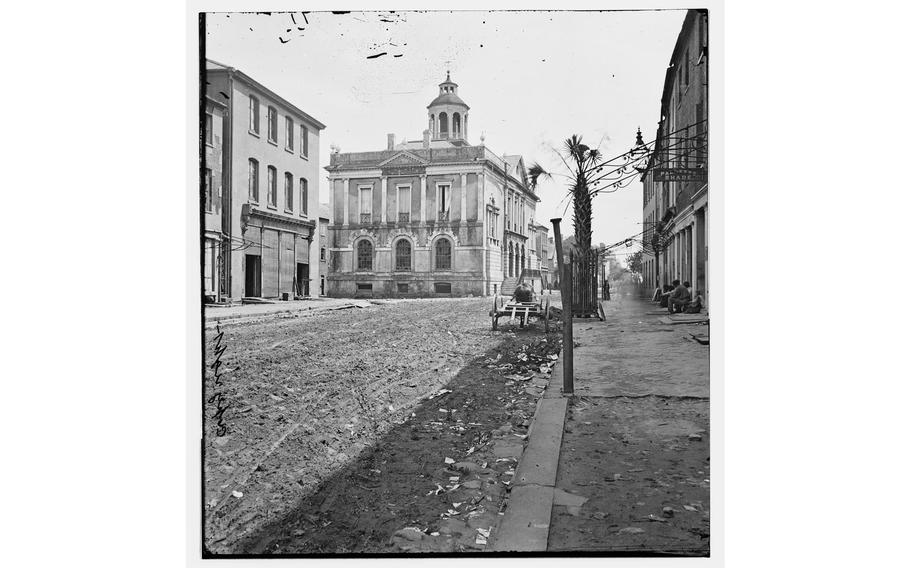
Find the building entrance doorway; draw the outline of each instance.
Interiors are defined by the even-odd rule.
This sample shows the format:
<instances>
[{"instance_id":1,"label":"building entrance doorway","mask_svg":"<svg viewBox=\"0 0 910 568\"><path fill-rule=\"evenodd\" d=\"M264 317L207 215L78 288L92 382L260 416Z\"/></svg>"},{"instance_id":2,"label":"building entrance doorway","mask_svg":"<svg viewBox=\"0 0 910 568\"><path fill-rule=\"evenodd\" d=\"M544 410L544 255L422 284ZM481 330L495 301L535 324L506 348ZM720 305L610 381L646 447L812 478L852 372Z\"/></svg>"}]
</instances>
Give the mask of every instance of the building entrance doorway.
<instances>
[{"instance_id":1,"label":"building entrance doorway","mask_svg":"<svg viewBox=\"0 0 910 568\"><path fill-rule=\"evenodd\" d=\"M305 263L297 263L296 276L296 281L297 285L296 294L304 296L309 296L309 264Z\"/></svg>"},{"instance_id":2,"label":"building entrance doorway","mask_svg":"<svg viewBox=\"0 0 910 568\"><path fill-rule=\"evenodd\" d=\"M250 297L261 297L261 257L256 255L245 255L245 296Z\"/></svg>"}]
</instances>

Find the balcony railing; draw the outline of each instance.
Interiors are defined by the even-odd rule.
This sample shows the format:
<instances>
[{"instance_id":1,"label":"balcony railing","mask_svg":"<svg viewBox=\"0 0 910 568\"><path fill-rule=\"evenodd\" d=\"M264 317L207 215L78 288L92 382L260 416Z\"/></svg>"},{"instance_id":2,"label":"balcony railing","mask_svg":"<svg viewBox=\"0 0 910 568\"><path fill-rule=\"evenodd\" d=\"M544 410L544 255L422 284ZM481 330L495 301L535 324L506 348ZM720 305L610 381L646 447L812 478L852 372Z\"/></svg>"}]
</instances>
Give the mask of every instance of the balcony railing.
<instances>
[{"instance_id":1,"label":"balcony railing","mask_svg":"<svg viewBox=\"0 0 910 568\"><path fill-rule=\"evenodd\" d=\"M372 217L371 213L361 213L360 216L360 223L363 224L370 224L372 221Z\"/></svg>"},{"instance_id":2,"label":"balcony railing","mask_svg":"<svg viewBox=\"0 0 910 568\"><path fill-rule=\"evenodd\" d=\"M400 212L398 214L398 222L401 223L406 223L410 222L410 213L406 213Z\"/></svg>"}]
</instances>

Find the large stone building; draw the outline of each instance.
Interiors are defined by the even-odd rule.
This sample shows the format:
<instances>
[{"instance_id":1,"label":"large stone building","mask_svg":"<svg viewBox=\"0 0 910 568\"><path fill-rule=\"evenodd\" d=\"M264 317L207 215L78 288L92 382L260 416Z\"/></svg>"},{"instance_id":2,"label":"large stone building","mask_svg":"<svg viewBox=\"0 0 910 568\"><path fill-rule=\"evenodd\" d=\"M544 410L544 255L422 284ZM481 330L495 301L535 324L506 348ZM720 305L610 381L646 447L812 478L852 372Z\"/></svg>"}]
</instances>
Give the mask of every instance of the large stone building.
<instances>
[{"instance_id":1,"label":"large stone building","mask_svg":"<svg viewBox=\"0 0 910 568\"><path fill-rule=\"evenodd\" d=\"M241 71L207 59L206 64L206 97L225 106L223 126L221 130L224 160L222 197L221 296L236 300L246 297L289 298L309 295L311 282L319 282L318 265L319 244L316 234L319 198L319 132L325 125Z\"/></svg>"},{"instance_id":2,"label":"large stone building","mask_svg":"<svg viewBox=\"0 0 910 568\"><path fill-rule=\"evenodd\" d=\"M694 291L700 291L708 301L708 110L708 16L705 10L688 10L667 70L661 102L661 118L653 151L643 179L643 205L644 237L643 272L644 284L651 289L677 279L691 282Z\"/></svg>"},{"instance_id":3,"label":"large stone building","mask_svg":"<svg viewBox=\"0 0 910 568\"><path fill-rule=\"evenodd\" d=\"M390 133L384 151L342 153L334 148L328 165L332 222L329 228L331 266L327 283L328 296L379 296L488 295L513 287L523 268L540 267L533 244L535 232L534 215L539 198L529 186L522 156L499 156L483 144L471 145L468 140L469 106L458 96L458 86L447 76L436 97L427 107L428 126L421 140L397 142Z\"/></svg>"}]
</instances>

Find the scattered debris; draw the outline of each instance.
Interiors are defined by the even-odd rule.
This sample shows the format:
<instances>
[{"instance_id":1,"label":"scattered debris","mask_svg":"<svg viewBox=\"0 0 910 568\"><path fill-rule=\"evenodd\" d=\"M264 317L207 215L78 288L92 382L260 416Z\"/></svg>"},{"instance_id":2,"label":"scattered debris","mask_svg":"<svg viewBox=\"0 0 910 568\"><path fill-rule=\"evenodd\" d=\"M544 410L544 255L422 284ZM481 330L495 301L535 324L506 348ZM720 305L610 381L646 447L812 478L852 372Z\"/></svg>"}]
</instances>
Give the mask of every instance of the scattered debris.
<instances>
[{"instance_id":1,"label":"scattered debris","mask_svg":"<svg viewBox=\"0 0 910 568\"><path fill-rule=\"evenodd\" d=\"M626 527L617 531L621 534L636 534L645 533L644 529L643 529L636 527Z\"/></svg>"}]
</instances>

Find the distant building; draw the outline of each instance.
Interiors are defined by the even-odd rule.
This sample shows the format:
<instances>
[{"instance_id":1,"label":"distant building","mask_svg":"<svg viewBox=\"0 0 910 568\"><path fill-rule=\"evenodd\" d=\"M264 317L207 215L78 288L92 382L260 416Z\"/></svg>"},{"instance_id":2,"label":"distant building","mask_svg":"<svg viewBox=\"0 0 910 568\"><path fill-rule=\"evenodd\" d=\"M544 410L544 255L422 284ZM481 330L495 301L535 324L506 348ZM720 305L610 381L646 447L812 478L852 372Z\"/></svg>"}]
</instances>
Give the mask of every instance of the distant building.
<instances>
[{"instance_id":1,"label":"distant building","mask_svg":"<svg viewBox=\"0 0 910 568\"><path fill-rule=\"evenodd\" d=\"M650 289L677 279L689 282L708 299L708 136L708 15L706 10L688 10L666 73L661 105L661 119L654 150L643 178L643 219L644 225L643 282Z\"/></svg>"},{"instance_id":2,"label":"distant building","mask_svg":"<svg viewBox=\"0 0 910 568\"><path fill-rule=\"evenodd\" d=\"M203 239L202 269L203 293L207 302L219 302L222 298L222 293L227 290L223 251L230 251L230 245L225 239L222 211L223 173L226 168L225 157L223 149L225 105L206 96L203 122L204 168L202 175L202 192L201 199L203 215L202 235Z\"/></svg>"},{"instance_id":3,"label":"distant building","mask_svg":"<svg viewBox=\"0 0 910 568\"><path fill-rule=\"evenodd\" d=\"M536 264L536 254L529 244L538 196L529 187L522 156L498 156L483 144L471 145L468 141L469 106L458 96L458 86L447 76L436 97L427 107L428 126L421 140L396 142L394 135L389 133L385 150L348 153L333 150L327 170L329 174L332 225L328 226L331 264L327 284L328 296L446 296L487 295L515 285L521 269Z\"/></svg>"},{"instance_id":4,"label":"distant building","mask_svg":"<svg viewBox=\"0 0 910 568\"><path fill-rule=\"evenodd\" d=\"M319 242L315 237L319 202L319 133L325 125L241 71L207 59L206 64L206 97L225 106L223 140L225 166L222 196L222 256L225 267L221 294L235 300L245 297L291 298L308 295L311 280L319 278L318 265L310 262L319 254Z\"/></svg>"},{"instance_id":5,"label":"distant building","mask_svg":"<svg viewBox=\"0 0 910 568\"><path fill-rule=\"evenodd\" d=\"M326 280L329 269L329 253L328 228L331 221L331 209L329 205L320 203L319 208L319 272L319 296L326 296Z\"/></svg>"},{"instance_id":6,"label":"distant building","mask_svg":"<svg viewBox=\"0 0 910 568\"><path fill-rule=\"evenodd\" d=\"M534 249L537 266L540 272L541 278L544 288L548 287L552 280L552 274L553 270L550 257L552 238L548 236L548 226L541 224L534 224L535 241L535 245Z\"/></svg>"}]
</instances>

